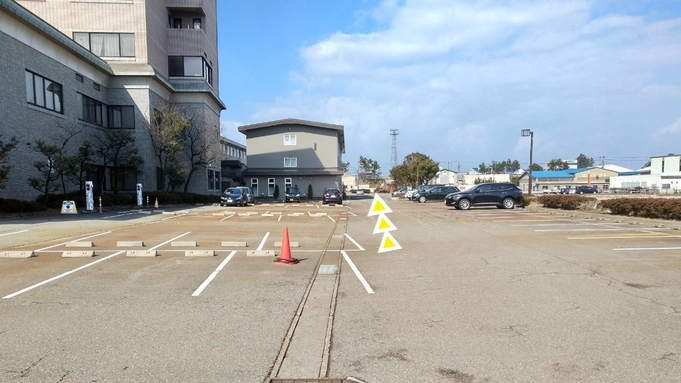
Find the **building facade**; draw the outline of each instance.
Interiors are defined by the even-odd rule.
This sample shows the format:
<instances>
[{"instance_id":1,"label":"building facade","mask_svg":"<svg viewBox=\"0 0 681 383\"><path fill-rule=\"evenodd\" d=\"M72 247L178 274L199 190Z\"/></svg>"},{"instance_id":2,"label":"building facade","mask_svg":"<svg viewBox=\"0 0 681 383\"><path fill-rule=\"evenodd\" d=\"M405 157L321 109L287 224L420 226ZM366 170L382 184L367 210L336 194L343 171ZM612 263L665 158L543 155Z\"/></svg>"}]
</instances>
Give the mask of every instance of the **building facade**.
<instances>
[{"instance_id":1,"label":"building facade","mask_svg":"<svg viewBox=\"0 0 681 383\"><path fill-rule=\"evenodd\" d=\"M650 166L640 170L620 173L620 175L611 178L611 186L614 190L618 190L628 191L637 189L641 189L648 192L664 194L678 194L681 190L681 155L668 155L666 156L651 157L650 162Z\"/></svg>"},{"instance_id":2,"label":"building facade","mask_svg":"<svg viewBox=\"0 0 681 383\"><path fill-rule=\"evenodd\" d=\"M4 123L0 127L0 139L6 141L15 136L20 143L10 154L11 169L7 186L0 194L4 198L32 199L41 194L27 183L29 178L41 176L35 165L46 158L26 144L36 145L37 140L62 145L65 153L74 154L87 142L92 143L126 135L132 137L141 163L134 166L123 161L122 165L100 146L88 159L87 179L94 182L95 192L133 192L137 183L141 183L146 191L163 190L167 188L149 131L154 116L168 104L176 105L188 114L206 142L214 143L216 152L220 150L218 137L220 112L225 108L218 94L216 1L212 0L122 0L79 2L52 0L37 1L17 0L0 0L0 77L4 85L0 91L0 117ZM220 168L220 158L216 162L203 164L186 183L187 191L198 193L220 193L221 185L211 181L210 167ZM61 177L59 191L72 191L82 189L82 181Z\"/></svg>"},{"instance_id":3,"label":"building facade","mask_svg":"<svg viewBox=\"0 0 681 383\"><path fill-rule=\"evenodd\" d=\"M256 197L273 197L277 187L282 195L286 187L297 185L304 195L311 189L313 198L319 198L326 187L335 187L343 190L341 162L345 151L344 126L296 119L285 119L274 121L241 126L237 129L246 136L247 156L247 168L243 173L244 181Z\"/></svg>"}]
</instances>

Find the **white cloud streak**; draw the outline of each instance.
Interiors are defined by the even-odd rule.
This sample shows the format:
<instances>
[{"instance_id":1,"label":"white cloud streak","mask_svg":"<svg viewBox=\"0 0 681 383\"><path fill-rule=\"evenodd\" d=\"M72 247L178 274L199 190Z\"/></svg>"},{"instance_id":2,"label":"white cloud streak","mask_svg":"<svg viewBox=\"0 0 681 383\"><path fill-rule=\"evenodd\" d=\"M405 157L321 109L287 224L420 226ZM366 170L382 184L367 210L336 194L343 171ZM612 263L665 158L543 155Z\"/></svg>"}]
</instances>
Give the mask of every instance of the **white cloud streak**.
<instances>
[{"instance_id":1,"label":"white cloud streak","mask_svg":"<svg viewBox=\"0 0 681 383\"><path fill-rule=\"evenodd\" d=\"M382 28L366 34L334 33L326 39L302 48L303 72L291 72L291 81L300 86L296 92L280 96L269 105L263 105L253 117L259 121L291 117L341 124L345 126L347 152L344 160L355 164L360 155L377 160L386 175L390 168L391 148L390 129L400 129L397 143L399 160L410 153L419 151L444 164L461 160L465 169L493 160L517 159L526 167L528 162L526 138L520 138L520 129L529 128L535 131L535 162L559 158L574 158L582 152L591 157L612 156L619 158L652 156L678 151L671 143L648 138L655 127L666 126L655 131L652 138L679 132L681 121L665 126L677 117L681 94L681 19L678 14L661 19L645 13L619 13L594 1L478 1L422 0L418 1L385 1L370 13Z\"/></svg>"}]
</instances>

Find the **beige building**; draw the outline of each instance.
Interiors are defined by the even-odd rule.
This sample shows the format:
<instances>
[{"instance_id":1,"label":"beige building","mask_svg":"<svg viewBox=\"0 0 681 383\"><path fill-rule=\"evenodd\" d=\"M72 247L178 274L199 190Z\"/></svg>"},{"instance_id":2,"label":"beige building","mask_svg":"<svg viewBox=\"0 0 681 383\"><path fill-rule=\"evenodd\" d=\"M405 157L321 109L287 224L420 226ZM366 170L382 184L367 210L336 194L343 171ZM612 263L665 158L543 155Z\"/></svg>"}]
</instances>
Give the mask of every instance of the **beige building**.
<instances>
[{"instance_id":1,"label":"beige building","mask_svg":"<svg viewBox=\"0 0 681 383\"><path fill-rule=\"evenodd\" d=\"M295 119L280 120L241 126L237 130L246 135L247 157L248 168L243 172L243 178L256 197L273 197L278 186L281 196L286 187L297 185L304 195L312 188L312 198L319 198L326 187L334 187L343 190L341 162L345 150L344 127L339 125Z\"/></svg>"},{"instance_id":2,"label":"beige building","mask_svg":"<svg viewBox=\"0 0 681 383\"><path fill-rule=\"evenodd\" d=\"M0 65L0 78L5 86L0 90L1 118L12 123L0 126L0 135L6 139L15 135L21 144L11 153L13 166L6 190L0 192L0 197L30 199L38 193L27 186L27 178L36 176L31 164L41 159L25 145L39 138L52 140L61 127L77 127L81 133L71 142L75 151L80 142L116 129L131 132L143 163L138 170L127 169L123 179L100 154L93 155L89 168L88 178L94 182L96 192L134 192L136 183L142 183L145 191L166 190L167 185L147 129L153 116L168 103L173 103L194 117L196 125L209 137L217 137L220 112L226 108L219 97L218 83L217 20L215 0L101 0L79 1L49 0L38 1L20 0L0 0L0 39L3 59ZM188 191L203 194L220 193L220 159L197 170L186 184ZM79 190L76 182L65 186L67 191ZM220 140L213 138L214 151L219 151Z\"/></svg>"}]
</instances>

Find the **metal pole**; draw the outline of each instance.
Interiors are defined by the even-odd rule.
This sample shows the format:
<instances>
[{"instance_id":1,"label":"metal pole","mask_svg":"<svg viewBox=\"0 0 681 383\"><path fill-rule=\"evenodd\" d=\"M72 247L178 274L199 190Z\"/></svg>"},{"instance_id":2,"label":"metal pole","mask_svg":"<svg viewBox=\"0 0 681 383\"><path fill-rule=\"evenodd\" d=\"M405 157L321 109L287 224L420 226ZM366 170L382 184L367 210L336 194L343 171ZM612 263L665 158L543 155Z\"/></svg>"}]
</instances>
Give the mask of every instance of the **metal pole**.
<instances>
[{"instance_id":1,"label":"metal pole","mask_svg":"<svg viewBox=\"0 0 681 383\"><path fill-rule=\"evenodd\" d=\"M533 132L530 132L530 142L531 140L530 147L530 158L529 177L529 189L528 194L531 195L532 193L532 167L533 161L532 157L533 149Z\"/></svg>"}]
</instances>

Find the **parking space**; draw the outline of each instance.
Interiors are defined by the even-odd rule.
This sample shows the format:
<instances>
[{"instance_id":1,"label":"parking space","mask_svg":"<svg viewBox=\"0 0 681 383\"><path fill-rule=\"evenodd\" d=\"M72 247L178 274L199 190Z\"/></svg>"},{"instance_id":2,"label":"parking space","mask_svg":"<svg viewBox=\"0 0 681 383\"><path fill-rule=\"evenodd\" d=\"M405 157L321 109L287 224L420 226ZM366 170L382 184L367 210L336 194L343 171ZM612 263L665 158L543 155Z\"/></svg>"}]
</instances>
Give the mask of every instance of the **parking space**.
<instances>
[{"instance_id":1,"label":"parking space","mask_svg":"<svg viewBox=\"0 0 681 383\"><path fill-rule=\"evenodd\" d=\"M229 207L208 206L163 213L124 212L97 217L0 225L0 250L31 249L37 256L23 259L0 258L0 302L4 315L0 331L0 380L45 381L223 381L264 382L267 377L310 378L328 365L327 377L361 376L366 382L395 381L451 382L452 370L468 381L641 381L672 382L681 374L678 344L681 300L679 233L671 223L625 220L607 216L522 209L475 208L468 211L451 210L438 203L423 204L385 199L393 212L386 214L397 229L390 232L403 249L379 254L382 234L374 234L377 217L367 215L372 199L351 200L340 206L298 203ZM248 250L267 249L279 251L284 229L289 233L291 255L301 261L296 265L277 265L271 256L248 256ZM64 258L68 242L93 242L94 258ZM155 257L127 257L128 250L156 250ZM186 256L191 251L213 250L212 256ZM44 234L40 239L29 235L37 229Z\"/></svg>"}]
</instances>

